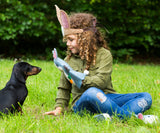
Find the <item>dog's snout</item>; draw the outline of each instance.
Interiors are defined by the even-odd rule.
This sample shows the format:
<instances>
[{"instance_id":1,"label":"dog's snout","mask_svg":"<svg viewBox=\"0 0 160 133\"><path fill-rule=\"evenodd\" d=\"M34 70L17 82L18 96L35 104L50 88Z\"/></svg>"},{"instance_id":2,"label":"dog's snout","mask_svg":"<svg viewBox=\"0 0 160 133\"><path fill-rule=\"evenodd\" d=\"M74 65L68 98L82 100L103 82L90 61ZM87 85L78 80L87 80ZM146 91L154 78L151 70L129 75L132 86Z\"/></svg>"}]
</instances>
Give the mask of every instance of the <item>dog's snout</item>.
<instances>
[{"instance_id":1,"label":"dog's snout","mask_svg":"<svg viewBox=\"0 0 160 133\"><path fill-rule=\"evenodd\" d=\"M39 67L37 67L38 71L40 72L42 69Z\"/></svg>"},{"instance_id":2,"label":"dog's snout","mask_svg":"<svg viewBox=\"0 0 160 133\"><path fill-rule=\"evenodd\" d=\"M29 76L38 74L42 69L39 67L34 66L31 71L27 72L28 77Z\"/></svg>"},{"instance_id":3,"label":"dog's snout","mask_svg":"<svg viewBox=\"0 0 160 133\"><path fill-rule=\"evenodd\" d=\"M39 67L34 67L32 70L32 71L34 74L38 74L42 69Z\"/></svg>"}]
</instances>

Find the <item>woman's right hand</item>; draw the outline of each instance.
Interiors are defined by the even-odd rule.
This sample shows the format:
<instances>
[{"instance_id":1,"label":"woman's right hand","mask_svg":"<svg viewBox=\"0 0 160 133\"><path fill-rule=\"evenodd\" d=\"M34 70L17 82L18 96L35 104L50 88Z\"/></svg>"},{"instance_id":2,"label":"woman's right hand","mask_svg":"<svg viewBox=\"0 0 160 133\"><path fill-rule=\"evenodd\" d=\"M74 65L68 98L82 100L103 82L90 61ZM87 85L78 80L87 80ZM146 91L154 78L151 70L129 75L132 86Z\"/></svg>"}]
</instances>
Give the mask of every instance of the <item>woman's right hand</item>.
<instances>
[{"instance_id":1,"label":"woman's right hand","mask_svg":"<svg viewBox=\"0 0 160 133\"><path fill-rule=\"evenodd\" d=\"M46 112L45 111L44 115L51 115L58 116L62 114L62 107L56 107L56 109L52 111Z\"/></svg>"}]
</instances>

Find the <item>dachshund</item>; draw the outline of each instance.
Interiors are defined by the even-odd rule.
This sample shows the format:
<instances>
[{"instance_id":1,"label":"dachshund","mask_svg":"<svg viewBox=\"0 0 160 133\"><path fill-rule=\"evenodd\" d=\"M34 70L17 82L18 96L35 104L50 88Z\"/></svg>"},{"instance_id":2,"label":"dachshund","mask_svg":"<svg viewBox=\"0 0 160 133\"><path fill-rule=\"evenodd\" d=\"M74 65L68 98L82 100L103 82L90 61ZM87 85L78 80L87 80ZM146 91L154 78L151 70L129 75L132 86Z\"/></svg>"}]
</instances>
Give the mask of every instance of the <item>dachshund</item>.
<instances>
[{"instance_id":1,"label":"dachshund","mask_svg":"<svg viewBox=\"0 0 160 133\"><path fill-rule=\"evenodd\" d=\"M28 94L28 90L26 86L26 81L28 76L34 75L38 74L41 70L42 69L36 66L33 66L26 62L17 62L13 67L12 73L10 79L7 83L5 87L4 88L0 90L0 114L7 114L11 113L12 114L16 112L21 112L22 115L22 108L21 108Z\"/></svg>"}]
</instances>

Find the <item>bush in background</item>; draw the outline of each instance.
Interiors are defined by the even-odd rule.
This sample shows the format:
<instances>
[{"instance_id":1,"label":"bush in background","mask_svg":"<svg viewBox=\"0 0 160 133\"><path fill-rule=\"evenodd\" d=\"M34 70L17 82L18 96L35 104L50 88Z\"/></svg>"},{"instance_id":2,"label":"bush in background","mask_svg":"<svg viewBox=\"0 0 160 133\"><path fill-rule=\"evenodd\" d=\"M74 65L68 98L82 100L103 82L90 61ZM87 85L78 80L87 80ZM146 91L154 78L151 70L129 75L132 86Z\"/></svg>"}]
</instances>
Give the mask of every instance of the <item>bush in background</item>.
<instances>
[{"instance_id":1,"label":"bush in background","mask_svg":"<svg viewBox=\"0 0 160 133\"><path fill-rule=\"evenodd\" d=\"M106 38L109 42L110 47L113 55L115 59L121 60L132 60L132 56L133 57L137 55L152 56L160 56L159 49L160 51L160 25L160 11L159 9L160 1L156 0L153 1L149 0L84 0L80 1L68 0L62 0L57 2L56 0L39 0L35 1L25 0L1 0L0 5L0 55L3 56L19 57L31 55L35 55L39 58L46 59L52 59L51 51L55 46L59 51L61 56L65 57L65 53L66 45L62 41L62 37L61 32L60 25L57 19L54 5L57 4L60 8L64 9L67 13L74 12L88 12L92 13L97 17L99 22L98 26L102 27L102 31L106 34Z\"/></svg>"}]
</instances>

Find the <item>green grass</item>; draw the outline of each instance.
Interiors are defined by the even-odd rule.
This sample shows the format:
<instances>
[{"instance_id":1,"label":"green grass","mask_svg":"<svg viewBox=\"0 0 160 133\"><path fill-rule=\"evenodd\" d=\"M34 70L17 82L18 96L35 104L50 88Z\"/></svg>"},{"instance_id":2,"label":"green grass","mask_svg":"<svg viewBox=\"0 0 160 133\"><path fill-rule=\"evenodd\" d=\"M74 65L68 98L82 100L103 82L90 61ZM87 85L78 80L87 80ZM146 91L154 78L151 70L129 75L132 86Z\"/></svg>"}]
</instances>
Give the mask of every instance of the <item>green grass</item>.
<instances>
[{"instance_id":1,"label":"green grass","mask_svg":"<svg viewBox=\"0 0 160 133\"><path fill-rule=\"evenodd\" d=\"M127 121L123 122L117 119L110 122L109 121L97 122L90 116L81 117L73 113L66 113L62 116L58 117L50 116L44 116L43 113L54 109L55 100L56 96L57 88L56 88L59 82L60 75L60 71L55 67L52 61L44 61L28 60L26 61L32 64L32 65L36 65L42 68L42 71L38 75L29 77L27 80L27 85L29 93L25 101L23 106L23 110L24 114L11 115L0 118L0 133L9 133L14 132L18 133L21 132L48 133L52 132L57 133L102 133L110 132L121 133L129 132L138 133L160 133L160 124L152 124L154 125L145 124L140 120L133 118ZM112 77L114 89L115 89L120 93L148 92L152 95L153 101L152 107L147 111L143 114L156 114L160 119L160 66L150 65L136 65L118 64L114 64ZM11 74L12 68L15 63L13 60L0 59L0 88L2 89L6 83L9 79Z\"/></svg>"}]
</instances>

